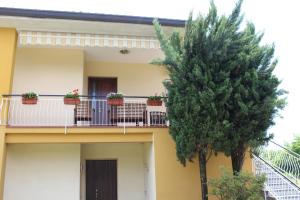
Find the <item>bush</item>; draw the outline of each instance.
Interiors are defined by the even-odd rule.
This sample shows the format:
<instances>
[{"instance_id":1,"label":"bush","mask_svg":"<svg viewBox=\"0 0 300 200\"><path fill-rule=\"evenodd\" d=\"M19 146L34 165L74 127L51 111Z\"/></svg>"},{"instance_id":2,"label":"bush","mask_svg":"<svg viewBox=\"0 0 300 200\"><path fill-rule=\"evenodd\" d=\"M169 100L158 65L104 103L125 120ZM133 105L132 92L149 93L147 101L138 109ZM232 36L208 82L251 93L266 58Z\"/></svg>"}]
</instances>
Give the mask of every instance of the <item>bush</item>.
<instances>
[{"instance_id":1,"label":"bush","mask_svg":"<svg viewBox=\"0 0 300 200\"><path fill-rule=\"evenodd\" d=\"M212 190L211 194L217 197L218 200L263 200L263 196L262 193L264 185L264 183L266 179L264 176L255 176L250 173L242 172L238 173L237 175L233 175L226 170L221 170L223 171L223 175L218 179L212 179L209 183L212 188Z\"/></svg>"}]
</instances>

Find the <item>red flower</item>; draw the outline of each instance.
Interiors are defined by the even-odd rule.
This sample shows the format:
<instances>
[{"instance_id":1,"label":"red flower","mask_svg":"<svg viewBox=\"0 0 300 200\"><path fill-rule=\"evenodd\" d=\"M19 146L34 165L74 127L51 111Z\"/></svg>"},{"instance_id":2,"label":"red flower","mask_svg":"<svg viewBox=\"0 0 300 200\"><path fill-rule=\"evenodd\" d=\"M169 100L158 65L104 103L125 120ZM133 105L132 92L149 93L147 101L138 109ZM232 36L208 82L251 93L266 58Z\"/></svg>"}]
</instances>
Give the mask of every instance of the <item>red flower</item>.
<instances>
[{"instance_id":1,"label":"red flower","mask_svg":"<svg viewBox=\"0 0 300 200\"><path fill-rule=\"evenodd\" d=\"M78 93L79 89L74 89L73 92L74 95L78 95Z\"/></svg>"}]
</instances>

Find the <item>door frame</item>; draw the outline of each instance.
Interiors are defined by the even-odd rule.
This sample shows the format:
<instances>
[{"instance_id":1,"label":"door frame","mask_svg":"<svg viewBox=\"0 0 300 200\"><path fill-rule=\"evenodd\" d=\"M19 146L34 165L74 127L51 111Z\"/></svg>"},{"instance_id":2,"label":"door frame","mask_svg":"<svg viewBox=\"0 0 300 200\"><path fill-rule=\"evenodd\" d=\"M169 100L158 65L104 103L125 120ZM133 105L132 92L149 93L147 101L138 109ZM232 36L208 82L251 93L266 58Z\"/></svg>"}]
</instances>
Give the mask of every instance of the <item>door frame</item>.
<instances>
[{"instance_id":1,"label":"door frame","mask_svg":"<svg viewBox=\"0 0 300 200\"><path fill-rule=\"evenodd\" d=\"M118 77L110 76L88 76L87 87L87 92L88 96L90 95L89 92L90 84L90 80L94 79L94 80L109 79L115 79L116 81L116 87L117 93L119 88L118 85Z\"/></svg>"},{"instance_id":2,"label":"door frame","mask_svg":"<svg viewBox=\"0 0 300 200\"><path fill-rule=\"evenodd\" d=\"M104 157L100 158L94 157L92 158L85 158L81 161L82 167L82 177L81 175L82 180L81 183L83 183L83 187L81 187L81 195L79 196L83 197L84 200L86 200L86 173L87 171L86 166L86 162L87 160L92 161L112 160L115 160L116 162L116 167L117 185L117 200L120 199L119 196L119 159L117 158L102 158Z\"/></svg>"},{"instance_id":3,"label":"door frame","mask_svg":"<svg viewBox=\"0 0 300 200\"><path fill-rule=\"evenodd\" d=\"M89 76L88 79L87 90L88 98L92 100L99 99L103 100L106 99L106 96L100 96L103 94L99 94L99 90L96 89L99 82L102 81L109 80L116 84L114 88L117 93L118 91L118 78L116 77L103 77L93 76ZM91 108L94 109L94 113L91 122L91 124L101 124L99 123L106 125L111 123L109 116L107 113L107 112L109 108L107 106L101 107L105 110L102 110L107 114L98 114L100 111L99 105L98 107L97 104L100 104L100 102L95 101L91 101ZM96 94L91 93L91 91L95 92ZM93 85L97 85L95 87L94 89ZM101 103L102 105L103 103L103 102Z\"/></svg>"}]
</instances>

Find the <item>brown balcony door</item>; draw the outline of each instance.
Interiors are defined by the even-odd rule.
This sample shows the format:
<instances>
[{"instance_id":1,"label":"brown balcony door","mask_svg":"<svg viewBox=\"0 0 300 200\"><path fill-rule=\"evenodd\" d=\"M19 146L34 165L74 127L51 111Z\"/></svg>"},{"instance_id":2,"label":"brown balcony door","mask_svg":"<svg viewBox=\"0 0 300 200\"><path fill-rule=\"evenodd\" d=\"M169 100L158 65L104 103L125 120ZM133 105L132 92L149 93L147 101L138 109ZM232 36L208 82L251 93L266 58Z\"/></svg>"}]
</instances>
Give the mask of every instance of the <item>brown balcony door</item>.
<instances>
[{"instance_id":1,"label":"brown balcony door","mask_svg":"<svg viewBox=\"0 0 300 200\"><path fill-rule=\"evenodd\" d=\"M117 200L117 161L115 160L87 160L86 163L86 200Z\"/></svg>"},{"instance_id":2,"label":"brown balcony door","mask_svg":"<svg viewBox=\"0 0 300 200\"><path fill-rule=\"evenodd\" d=\"M109 107L106 102L106 96L111 92L117 92L117 78L89 78L88 86L88 90L89 96L93 96L92 99L93 99L92 104L93 111L94 111L92 119L92 124L97 125L109 125L110 121L108 117L108 111Z\"/></svg>"}]
</instances>

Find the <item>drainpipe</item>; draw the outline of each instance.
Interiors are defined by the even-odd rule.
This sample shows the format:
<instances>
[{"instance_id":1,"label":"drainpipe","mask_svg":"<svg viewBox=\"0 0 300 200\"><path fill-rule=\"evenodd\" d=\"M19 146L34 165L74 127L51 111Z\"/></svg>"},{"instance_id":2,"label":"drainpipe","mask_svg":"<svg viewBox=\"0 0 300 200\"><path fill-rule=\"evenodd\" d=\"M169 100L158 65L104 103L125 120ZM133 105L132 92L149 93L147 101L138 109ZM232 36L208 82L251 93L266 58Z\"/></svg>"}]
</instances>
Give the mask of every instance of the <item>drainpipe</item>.
<instances>
[{"instance_id":1,"label":"drainpipe","mask_svg":"<svg viewBox=\"0 0 300 200\"><path fill-rule=\"evenodd\" d=\"M0 126L2 123L2 116L3 112L2 114L3 100L4 102L2 95L0 95L1 102L0 107Z\"/></svg>"},{"instance_id":2,"label":"drainpipe","mask_svg":"<svg viewBox=\"0 0 300 200\"><path fill-rule=\"evenodd\" d=\"M126 117L125 112L125 104L122 106L124 106L123 111L123 133L125 136L126 132L125 119L125 115Z\"/></svg>"},{"instance_id":3,"label":"drainpipe","mask_svg":"<svg viewBox=\"0 0 300 200\"><path fill-rule=\"evenodd\" d=\"M67 112L65 110L65 125L64 134L67 135Z\"/></svg>"}]
</instances>

